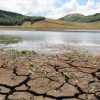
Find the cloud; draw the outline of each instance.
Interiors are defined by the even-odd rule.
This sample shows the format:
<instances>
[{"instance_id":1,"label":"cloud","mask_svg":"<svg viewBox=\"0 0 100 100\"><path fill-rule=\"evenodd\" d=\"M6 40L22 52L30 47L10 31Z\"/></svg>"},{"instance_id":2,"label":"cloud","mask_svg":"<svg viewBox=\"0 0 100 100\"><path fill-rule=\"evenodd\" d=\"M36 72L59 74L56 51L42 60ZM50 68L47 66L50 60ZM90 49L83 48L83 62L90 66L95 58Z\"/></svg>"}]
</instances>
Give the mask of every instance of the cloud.
<instances>
[{"instance_id":1,"label":"cloud","mask_svg":"<svg viewBox=\"0 0 100 100\"><path fill-rule=\"evenodd\" d=\"M55 6L57 1L58 0L0 0L0 9L13 11L25 14L29 13L32 14L39 12L37 13L45 13L47 12L50 13L48 12L56 8Z\"/></svg>"},{"instance_id":2,"label":"cloud","mask_svg":"<svg viewBox=\"0 0 100 100\"><path fill-rule=\"evenodd\" d=\"M79 9L77 10L78 12L83 14L86 15L90 15L96 13L100 13L100 3L96 2L94 1L96 0L88 0L86 4L87 5L81 6L79 4Z\"/></svg>"},{"instance_id":3,"label":"cloud","mask_svg":"<svg viewBox=\"0 0 100 100\"><path fill-rule=\"evenodd\" d=\"M83 2L81 3L85 5L79 5L81 4L77 1L79 0L0 0L0 9L5 10L11 11L24 14L29 15L38 15L45 16L49 18L59 18L67 14L74 13L81 13L86 15L95 13L100 12L100 2L96 2L96 0L87 0L86 4L85 2L84 4Z\"/></svg>"}]
</instances>

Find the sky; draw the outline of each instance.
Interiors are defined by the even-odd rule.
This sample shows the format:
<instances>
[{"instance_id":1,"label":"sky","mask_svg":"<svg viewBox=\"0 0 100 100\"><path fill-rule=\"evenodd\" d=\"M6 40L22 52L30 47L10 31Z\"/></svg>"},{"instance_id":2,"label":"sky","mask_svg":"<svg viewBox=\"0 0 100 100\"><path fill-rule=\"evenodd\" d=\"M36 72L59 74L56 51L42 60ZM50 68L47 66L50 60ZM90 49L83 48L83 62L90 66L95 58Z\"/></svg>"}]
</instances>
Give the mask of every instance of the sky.
<instances>
[{"instance_id":1,"label":"sky","mask_svg":"<svg viewBox=\"0 0 100 100\"><path fill-rule=\"evenodd\" d=\"M56 19L64 16L68 14L79 13L86 15L90 15L96 13L100 13L100 0L0 0L0 8L1 10L5 10L19 13L26 15L39 16L44 16L48 18Z\"/></svg>"}]
</instances>

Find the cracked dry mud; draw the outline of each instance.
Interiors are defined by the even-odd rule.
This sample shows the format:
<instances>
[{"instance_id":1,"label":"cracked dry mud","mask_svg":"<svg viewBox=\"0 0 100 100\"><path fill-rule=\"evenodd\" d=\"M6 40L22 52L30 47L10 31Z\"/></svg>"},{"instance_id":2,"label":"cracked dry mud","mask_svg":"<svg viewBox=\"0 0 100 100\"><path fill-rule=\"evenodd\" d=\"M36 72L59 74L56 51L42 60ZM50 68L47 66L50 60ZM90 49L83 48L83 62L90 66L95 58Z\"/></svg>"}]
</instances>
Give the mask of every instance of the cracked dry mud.
<instances>
[{"instance_id":1,"label":"cracked dry mud","mask_svg":"<svg viewBox=\"0 0 100 100\"><path fill-rule=\"evenodd\" d=\"M5 54L0 53L0 100L100 100L100 57L98 56L93 56L85 54L80 54L76 52L72 53L70 53L47 56L48 55L39 55L37 54L29 56L22 56L14 57L8 54L3 53Z\"/></svg>"}]
</instances>

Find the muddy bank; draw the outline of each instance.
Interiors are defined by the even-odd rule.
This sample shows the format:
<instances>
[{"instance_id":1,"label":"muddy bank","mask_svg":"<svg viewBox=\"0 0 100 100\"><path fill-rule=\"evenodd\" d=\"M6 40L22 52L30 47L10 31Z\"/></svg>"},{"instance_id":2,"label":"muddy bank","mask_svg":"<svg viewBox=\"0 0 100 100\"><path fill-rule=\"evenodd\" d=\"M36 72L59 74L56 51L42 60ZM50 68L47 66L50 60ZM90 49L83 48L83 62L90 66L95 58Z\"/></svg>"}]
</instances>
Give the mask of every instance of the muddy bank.
<instances>
[{"instance_id":1,"label":"muddy bank","mask_svg":"<svg viewBox=\"0 0 100 100\"><path fill-rule=\"evenodd\" d=\"M73 52L61 54L53 55L41 55L34 52L28 53L30 52L26 52L18 53L17 51L17 54L0 51L0 100L100 100L100 56L95 56L87 54L77 52Z\"/></svg>"},{"instance_id":2,"label":"muddy bank","mask_svg":"<svg viewBox=\"0 0 100 100\"><path fill-rule=\"evenodd\" d=\"M62 28L58 29L60 28L54 28L50 29L52 28L48 29L44 29L46 28L42 29L41 28L39 29L40 28L37 29L29 27L25 27L15 26L0 26L0 30L8 30L6 31L10 30L21 31L44 31L57 32L100 32L100 29L96 28L98 29L89 28L89 29L84 28L82 29L78 28L78 29L71 28L73 29L68 28L62 29L64 28L60 29Z\"/></svg>"}]
</instances>

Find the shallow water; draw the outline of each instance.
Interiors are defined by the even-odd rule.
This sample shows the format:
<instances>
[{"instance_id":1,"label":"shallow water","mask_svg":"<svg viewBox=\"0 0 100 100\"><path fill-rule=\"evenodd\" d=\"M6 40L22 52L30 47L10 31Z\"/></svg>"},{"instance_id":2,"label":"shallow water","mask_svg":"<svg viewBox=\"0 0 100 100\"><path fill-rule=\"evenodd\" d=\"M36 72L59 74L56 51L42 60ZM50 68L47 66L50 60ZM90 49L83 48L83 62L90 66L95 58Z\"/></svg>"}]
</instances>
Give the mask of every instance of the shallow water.
<instances>
[{"instance_id":1,"label":"shallow water","mask_svg":"<svg viewBox=\"0 0 100 100\"><path fill-rule=\"evenodd\" d=\"M94 52L99 53L100 51L100 32L55 32L39 31L0 31L0 35L8 35L6 36L10 35L14 36L18 37L17 36L22 38L22 41L21 41L17 43L7 45L5 44L0 44L0 48L11 48L21 50L33 50L39 52L63 52L67 50L75 49L79 50L77 49L84 50L90 52Z\"/></svg>"}]
</instances>

